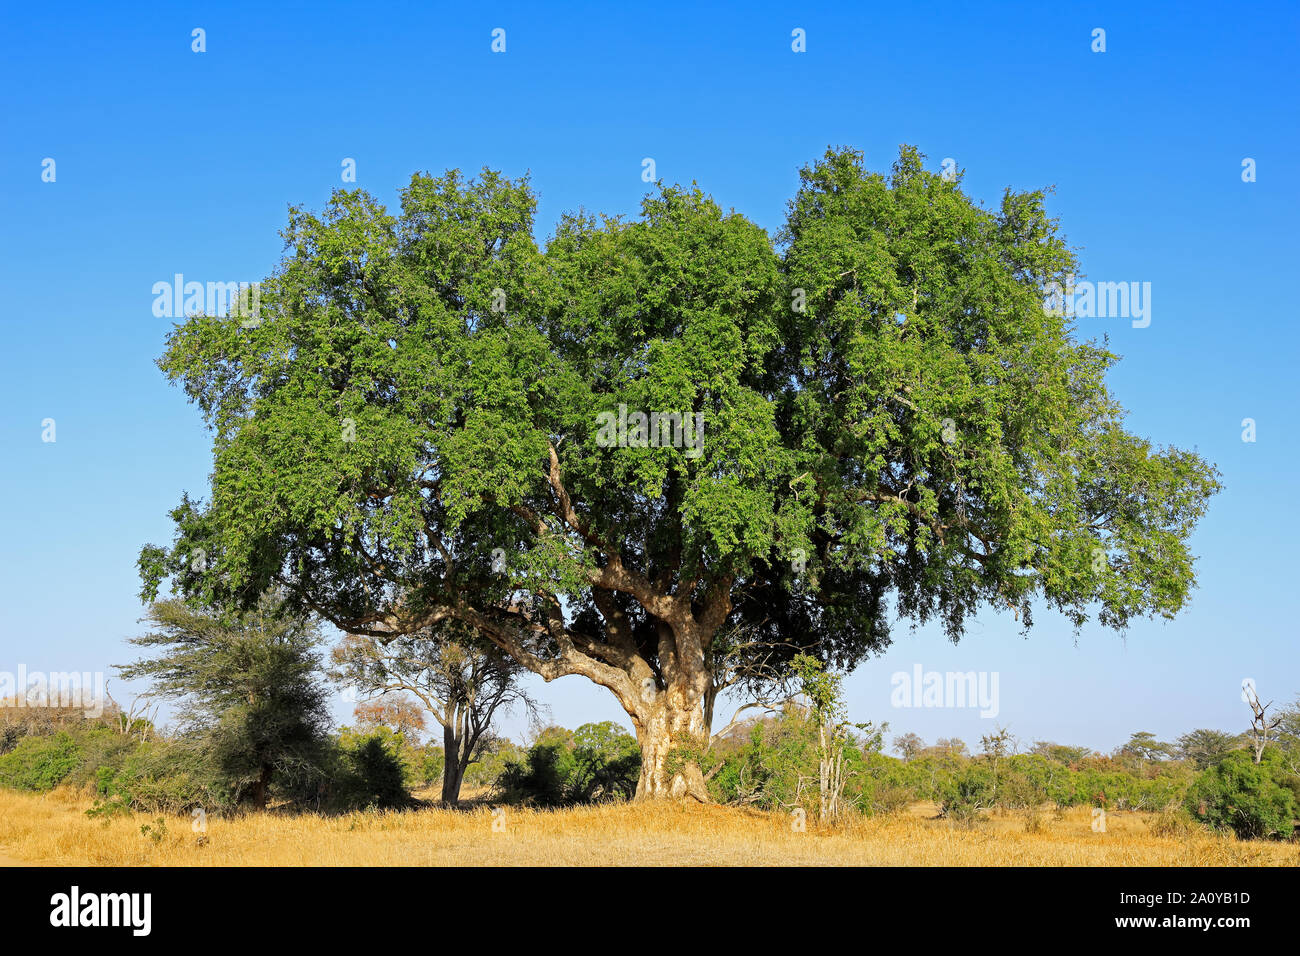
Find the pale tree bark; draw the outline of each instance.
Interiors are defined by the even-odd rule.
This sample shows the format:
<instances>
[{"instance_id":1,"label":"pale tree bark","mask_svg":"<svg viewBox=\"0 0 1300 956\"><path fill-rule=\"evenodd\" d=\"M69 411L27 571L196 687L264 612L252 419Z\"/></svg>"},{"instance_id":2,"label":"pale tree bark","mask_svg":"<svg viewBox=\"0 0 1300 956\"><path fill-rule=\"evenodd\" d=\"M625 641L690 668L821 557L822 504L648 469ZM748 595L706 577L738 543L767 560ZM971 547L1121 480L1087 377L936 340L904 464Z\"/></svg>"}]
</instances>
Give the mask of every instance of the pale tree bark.
<instances>
[{"instance_id":1,"label":"pale tree bark","mask_svg":"<svg viewBox=\"0 0 1300 956\"><path fill-rule=\"evenodd\" d=\"M636 794L638 799L669 797L678 800L689 798L704 802L711 802L700 763L709 738L705 720L701 682L707 679L702 667L697 670L688 667L675 685L661 689L648 684L642 694L637 708L628 712L636 732L642 755L642 766Z\"/></svg>"},{"instance_id":2,"label":"pale tree bark","mask_svg":"<svg viewBox=\"0 0 1300 956\"><path fill-rule=\"evenodd\" d=\"M1272 703L1262 704L1251 686L1243 695L1252 713L1252 722L1250 734L1255 764L1260 764L1271 734L1283 721L1283 716L1279 715L1269 719L1267 712Z\"/></svg>"},{"instance_id":3,"label":"pale tree bark","mask_svg":"<svg viewBox=\"0 0 1300 956\"><path fill-rule=\"evenodd\" d=\"M548 682L564 675L581 674L612 691L628 715L642 752L642 767L635 798L710 801L701 763L710 738L704 706L710 678L706 650L718 625L730 610L729 594L719 588L703 608L693 610L688 602L670 598L654 602L660 613L657 620L658 646L653 659L637 650L626 621L609 596L613 588L596 587L596 603L605 618L607 641L601 644L571 633L560 624L557 609L543 626L560 647L560 656L547 660L532 654L521 640L519 630L500 626L492 617L463 609L459 610L497 644ZM602 585L619 574L602 576Z\"/></svg>"},{"instance_id":4,"label":"pale tree bark","mask_svg":"<svg viewBox=\"0 0 1300 956\"><path fill-rule=\"evenodd\" d=\"M642 769L636 799L667 798L710 802L701 764L710 737L704 706L710 682L709 655L712 640L732 609L729 577L718 581L698 595L699 581L684 582L672 594L661 581L653 583L625 565L615 552L603 567L589 572L594 602L603 619L606 640L598 641L567 628L556 596L542 593L537 607L512 606L481 611L464 604L438 611L475 627L517 661L547 681L577 673L612 691L628 715L642 752ZM615 592L627 593L640 604L655 625L657 644L652 655L634 640L630 623L613 598ZM545 658L530 647L530 638L550 638L559 653ZM544 533L545 525L538 521L538 534ZM570 510L569 518L580 528Z\"/></svg>"}]
</instances>

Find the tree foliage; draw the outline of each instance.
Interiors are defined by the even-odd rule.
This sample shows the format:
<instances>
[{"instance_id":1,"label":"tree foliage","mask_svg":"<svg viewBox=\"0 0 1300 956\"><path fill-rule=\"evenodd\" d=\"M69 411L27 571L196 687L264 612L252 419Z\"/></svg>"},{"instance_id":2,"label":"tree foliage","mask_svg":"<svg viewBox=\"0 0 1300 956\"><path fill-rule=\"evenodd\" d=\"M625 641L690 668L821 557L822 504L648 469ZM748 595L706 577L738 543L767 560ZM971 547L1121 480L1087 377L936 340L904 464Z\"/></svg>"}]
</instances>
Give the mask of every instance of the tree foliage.
<instances>
[{"instance_id":1,"label":"tree foliage","mask_svg":"<svg viewBox=\"0 0 1300 956\"><path fill-rule=\"evenodd\" d=\"M1241 749L1243 745L1242 737L1213 729L1199 728L1182 735L1177 739L1177 755L1183 759L1190 760L1198 770L1203 770L1218 762L1235 750Z\"/></svg>"},{"instance_id":2,"label":"tree foliage","mask_svg":"<svg viewBox=\"0 0 1300 956\"><path fill-rule=\"evenodd\" d=\"M195 610L178 601L161 601L151 606L146 618L155 628L130 642L155 653L118 668L125 679L149 679L155 696L177 700L182 707L181 715L197 744L237 800L265 807L273 782L293 793L307 793L319 782L325 758L325 735L330 724L319 674L321 663L315 651L320 639L314 625L290 612L278 598L266 594L252 609L233 619Z\"/></svg>"},{"instance_id":3,"label":"tree foliage","mask_svg":"<svg viewBox=\"0 0 1300 956\"><path fill-rule=\"evenodd\" d=\"M1188 810L1200 821L1216 829L1231 831L1242 839L1290 838L1299 809L1297 799L1300 794L1300 780L1288 771L1277 750L1269 749L1257 763L1250 752L1242 750L1234 751L1205 771L1190 788L1185 801Z\"/></svg>"},{"instance_id":4,"label":"tree foliage","mask_svg":"<svg viewBox=\"0 0 1300 956\"><path fill-rule=\"evenodd\" d=\"M937 619L955 640L979 607L1011 609L1027 629L1036 601L1061 612L1078 628L1091 618L1118 629L1142 615L1172 616L1185 605L1195 577L1188 538L1218 485L1215 469L1196 455L1130 434L1104 377L1117 357L1044 307L1045 286L1079 270L1038 192L1006 192L996 209L978 205L905 146L888 176L867 171L860 153L837 148L803 171L783 229L775 238L694 187L659 186L632 219L566 214L542 246L533 239L535 198L526 179L414 175L393 213L363 191L337 191L322 214L291 211L281 266L261 287L259 320L194 315L173 331L159 365L200 407L214 434L211 498L177 506L175 542L140 553L145 596L155 597L164 578L198 601L247 605L271 585L351 633L386 639L457 619L548 680L578 673L611 690L630 715L644 753L643 793L703 793L696 761L669 759L668 750L703 753L708 734L703 706L720 656L740 672L778 673L800 651L845 668L889 644L891 614L913 623ZM618 447L606 447L598 422L628 410L704 423L699 448L654 440L635 422ZM744 632L754 668L713 646L717 636Z\"/></svg>"}]
</instances>

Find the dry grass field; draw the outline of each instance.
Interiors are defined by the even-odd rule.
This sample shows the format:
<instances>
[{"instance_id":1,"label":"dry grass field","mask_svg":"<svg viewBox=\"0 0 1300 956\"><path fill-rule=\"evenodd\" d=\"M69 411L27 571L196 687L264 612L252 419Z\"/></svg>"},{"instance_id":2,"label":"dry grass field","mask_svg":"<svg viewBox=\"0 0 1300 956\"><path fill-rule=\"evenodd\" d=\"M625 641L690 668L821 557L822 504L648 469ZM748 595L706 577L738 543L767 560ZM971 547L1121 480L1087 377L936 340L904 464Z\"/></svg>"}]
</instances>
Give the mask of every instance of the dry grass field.
<instances>
[{"instance_id":1,"label":"dry grass field","mask_svg":"<svg viewBox=\"0 0 1300 956\"><path fill-rule=\"evenodd\" d=\"M0 861L25 864L146 866L445 865L1043 865L1054 866L1135 865L1181 866L1300 865L1300 845L1241 841L1199 833L1170 836L1152 834L1147 814L1110 813L1107 833L1092 833L1087 807L1055 813L992 815L966 828L933 817L934 807L920 804L899 815L861 820L836 828L820 828L810 819L805 833L792 832L789 817L723 807L629 804L555 811L505 810L503 829L495 831L490 807L461 812L431 809L394 813L358 813L335 817L274 813L208 821L207 842L200 844L187 817L166 818L164 833L144 834L140 828L157 822L144 814L101 821L85 816L91 800L70 790L38 795L0 791Z\"/></svg>"}]
</instances>

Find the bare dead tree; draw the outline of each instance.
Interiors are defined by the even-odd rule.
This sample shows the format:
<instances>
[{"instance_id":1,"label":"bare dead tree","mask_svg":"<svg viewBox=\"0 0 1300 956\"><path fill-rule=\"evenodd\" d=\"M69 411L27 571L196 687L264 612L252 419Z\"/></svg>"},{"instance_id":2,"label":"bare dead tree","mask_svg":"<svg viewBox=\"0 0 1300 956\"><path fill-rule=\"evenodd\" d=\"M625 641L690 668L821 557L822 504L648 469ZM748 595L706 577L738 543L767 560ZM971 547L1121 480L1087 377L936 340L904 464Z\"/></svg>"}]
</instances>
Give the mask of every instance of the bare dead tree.
<instances>
[{"instance_id":1,"label":"bare dead tree","mask_svg":"<svg viewBox=\"0 0 1300 956\"><path fill-rule=\"evenodd\" d=\"M106 685L105 694L110 705L115 709L114 718L114 727L119 735L145 743L152 737L156 727L157 717L160 706L152 703L151 694L134 696L128 708L124 709L108 694Z\"/></svg>"},{"instance_id":2,"label":"bare dead tree","mask_svg":"<svg viewBox=\"0 0 1300 956\"><path fill-rule=\"evenodd\" d=\"M1261 703L1253 685L1247 684L1243 689L1243 697L1252 711L1252 723L1249 732L1254 753L1254 763L1261 763L1263 754L1271 733L1283 722L1283 715L1276 715L1270 718L1267 713L1273 702L1265 704Z\"/></svg>"}]
</instances>

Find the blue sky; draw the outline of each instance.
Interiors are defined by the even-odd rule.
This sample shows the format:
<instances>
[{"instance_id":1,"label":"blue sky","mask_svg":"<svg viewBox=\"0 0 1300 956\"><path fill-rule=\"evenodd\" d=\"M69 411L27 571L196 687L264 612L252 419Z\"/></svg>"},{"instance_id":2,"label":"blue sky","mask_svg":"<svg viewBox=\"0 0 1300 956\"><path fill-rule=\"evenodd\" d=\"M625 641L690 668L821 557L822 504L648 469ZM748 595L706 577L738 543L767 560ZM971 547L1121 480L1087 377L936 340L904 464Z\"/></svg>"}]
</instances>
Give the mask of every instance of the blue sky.
<instances>
[{"instance_id":1,"label":"blue sky","mask_svg":"<svg viewBox=\"0 0 1300 956\"><path fill-rule=\"evenodd\" d=\"M275 265L288 203L320 207L340 181L341 161L356 159L358 184L390 203L413 171L490 167L533 177L542 239L563 210L636 211L644 157L667 182L698 182L721 202L775 232L802 166L836 143L861 148L873 168L887 169L902 142L918 145L935 168L950 156L964 169L967 192L992 204L1005 188L1057 187L1049 205L1092 280L1151 282L1152 323L1137 330L1125 319L1080 319L1081 336L1106 336L1124 358L1110 380L1138 434L1196 449L1220 466L1226 487L1195 536L1201 586L1177 621L1136 624L1123 638L1094 626L1077 635L1045 611L1027 640L1008 615L984 613L955 648L936 631L901 632L885 656L862 665L846 682L854 718L890 721L893 731L977 739L998 723L1026 742L1044 738L1110 749L1139 729L1169 738L1195 726L1242 728L1241 678L1255 677L1264 700L1300 695L1295 615L1297 425L1295 272L1300 103L1296 51L1300 15L1294 5L1123 4L656 4L647 5L421 4L137 5L128 13L88 3L10 7L0 44L0 281L0 670L105 670L130 658L124 638L139 631L134 560L142 543L171 540L167 512L186 490L203 495L211 457L198 414L153 366L171 321L152 316L152 285L180 273L198 281L259 280ZM998 718L967 710L891 708L891 674L922 668L999 673ZM624 717L606 692L570 677L540 690L559 723ZM193 28L206 30L206 53L191 52ZM793 29L806 30L807 52L791 51ZM506 53L489 49L496 27L506 30ZM1240 440L1245 417L1256 420L1257 441ZM1244 158L1256 160L1257 182L1242 182ZM1106 52L1091 51L1093 29L1106 30ZM56 442L42 442L43 419L56 420ZM43 159L55 159L55 182L42 182Z\"/></svg>"}]
</instances>

